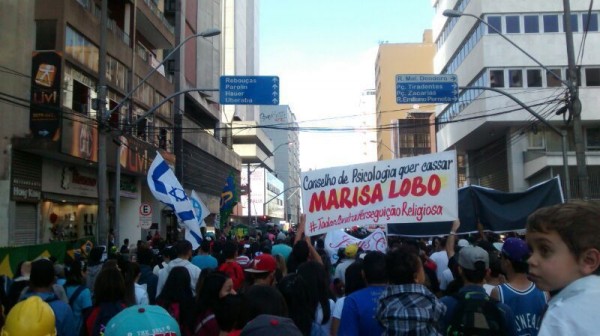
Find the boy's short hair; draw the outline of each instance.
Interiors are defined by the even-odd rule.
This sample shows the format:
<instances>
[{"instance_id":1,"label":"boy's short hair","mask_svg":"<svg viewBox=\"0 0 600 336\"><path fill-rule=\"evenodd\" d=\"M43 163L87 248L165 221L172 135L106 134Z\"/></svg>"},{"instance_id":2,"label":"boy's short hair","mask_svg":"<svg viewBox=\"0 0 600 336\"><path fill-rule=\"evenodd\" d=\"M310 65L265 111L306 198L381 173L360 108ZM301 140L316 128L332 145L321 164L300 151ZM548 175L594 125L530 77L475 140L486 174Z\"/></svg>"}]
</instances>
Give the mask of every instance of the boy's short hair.
<instances>
[{"instance_id":1,"label":"boy's short hair","mask_svg":"<svg viewBox=\"0 0 600 336\"><path fill-rule=\"evenodd\" d=\"M578 258L587 249L594 248L600 251L600 205L589 202L576 201L547 207L539 209L529 216L527 222L527 232L533 232L548 233L551 231L556 231L572 253ZM600 274L600 267L593 273Z\"/></svg>"}]
</instances>

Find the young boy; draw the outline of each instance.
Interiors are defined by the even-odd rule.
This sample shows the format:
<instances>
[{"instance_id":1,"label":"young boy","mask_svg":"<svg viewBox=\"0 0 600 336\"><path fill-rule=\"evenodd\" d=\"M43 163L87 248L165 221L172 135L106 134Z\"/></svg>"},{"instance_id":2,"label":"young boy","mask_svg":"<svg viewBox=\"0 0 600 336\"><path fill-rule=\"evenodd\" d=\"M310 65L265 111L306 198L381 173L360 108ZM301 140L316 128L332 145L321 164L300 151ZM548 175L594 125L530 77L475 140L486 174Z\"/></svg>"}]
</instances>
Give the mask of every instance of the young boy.
<instances>
[{"instance_id":1,"label":"young boy","mask_svg":"<svg viewBox=\"0 0 600 336\"><path fill-rule=\"evenodd\" d=\"M528 217L526 240L531 247L533 254L528 260L530 279L542 290L550 291L552 297L542 321L538 336L553 335L587 335L598 334L598 313L600 305L600 207L586 201L562 204L540 209Z\"/></svg>"}]
</instances>

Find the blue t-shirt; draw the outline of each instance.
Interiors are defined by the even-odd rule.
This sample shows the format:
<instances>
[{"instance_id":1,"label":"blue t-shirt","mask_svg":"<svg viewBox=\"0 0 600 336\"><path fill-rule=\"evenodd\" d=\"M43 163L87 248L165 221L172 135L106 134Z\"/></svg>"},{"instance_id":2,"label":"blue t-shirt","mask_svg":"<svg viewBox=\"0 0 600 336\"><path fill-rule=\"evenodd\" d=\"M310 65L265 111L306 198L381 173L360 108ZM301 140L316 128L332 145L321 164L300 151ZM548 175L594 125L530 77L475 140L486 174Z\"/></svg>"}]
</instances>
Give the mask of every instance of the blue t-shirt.
<instances>
[{"instance_id":1,"label":"blue t-shirt","mask_svg":"<svg viewBox=\"0 0 600 336\"><path fill-rule=\"evenodd\" d=\"M192 258L191 263L193 264L202 270L205 269L216 269L218 266L218 260L210 255L197 255Z\"/></svg>"},{"instance_id":2,"label":"blue t-shirt","mask_svg":"<svg viewBox=\"0 0 600 336\"><path fill-rule=\"evenodd\" d=\"M87 308L92 307L92 301L91 292L86 286L79 294L75 299L71 308L73 312L74 318L74 322L76 330L80 330L83 323L83 310ZM70 302L72 296L79 286L77 285L66 286L65 292Z\"/></svg>"},{"instance_id":3,"label":"blue t-shirt","mask_svg":"<svg viewBox=\"0 0 600 336\"><path fill-rule=\"evenodd\" d=\"M376 314L377 304L381 295L387 286L370 286L363 289L356 291L345 298L344 306L342 312L338 334L342 336L355 335L359 336L375 335L380 336L384 331L382 327L376 319Z\"/></svg>"},{"instance_id":4,"label":"blue t-shirt","mask_svg":"<svg viewBox=\"0 0 600 336\"><path fill-rule=\"evenodd\" d=\"M536 336L539 331L542 314L547 303L545 293L537 288L532 282L526 290L521 291L514 288L508 284L503 284L498 287L499 300L511 308L515 316L517 332L518 336Z\"/></svg>"}]
</instances>

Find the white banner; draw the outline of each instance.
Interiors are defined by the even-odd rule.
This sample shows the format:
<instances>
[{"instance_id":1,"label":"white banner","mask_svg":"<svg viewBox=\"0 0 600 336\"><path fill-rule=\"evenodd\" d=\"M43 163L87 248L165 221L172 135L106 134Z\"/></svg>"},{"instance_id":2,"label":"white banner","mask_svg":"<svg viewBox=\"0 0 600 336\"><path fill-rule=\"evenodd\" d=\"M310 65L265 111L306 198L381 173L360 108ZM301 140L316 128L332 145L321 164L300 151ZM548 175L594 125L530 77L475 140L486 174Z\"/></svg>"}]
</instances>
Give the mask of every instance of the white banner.
<instances>
[{"instance_id":1,"label":"white banner","mask_svg":"<svg viewBox=\"0 0 600 336\"><path fill-rule=\"evenodd\" d=\"M341 230L329 231L325 237L324 245L333 265L338 259L337 251L341 248L345 248L348 244L356 244L365 251L378 251L386 253L388 245L385 233L382 229L377 229L372 234L361 240L350 235Z\"/></svg>"},{"instance_id":2,"label":"white banner","mask_svg":"<svg viewBox=\"0 0 600 336\"><path fill-rule=\"evenodd\" d=\"M305 233L310 236L357 225L361 226L375 224L454 221L458 216L456 151L438 153L393 160L383 161L303 172L301 181L303 208L306 215L306 224Z\"/></svg>"}]
</instances>

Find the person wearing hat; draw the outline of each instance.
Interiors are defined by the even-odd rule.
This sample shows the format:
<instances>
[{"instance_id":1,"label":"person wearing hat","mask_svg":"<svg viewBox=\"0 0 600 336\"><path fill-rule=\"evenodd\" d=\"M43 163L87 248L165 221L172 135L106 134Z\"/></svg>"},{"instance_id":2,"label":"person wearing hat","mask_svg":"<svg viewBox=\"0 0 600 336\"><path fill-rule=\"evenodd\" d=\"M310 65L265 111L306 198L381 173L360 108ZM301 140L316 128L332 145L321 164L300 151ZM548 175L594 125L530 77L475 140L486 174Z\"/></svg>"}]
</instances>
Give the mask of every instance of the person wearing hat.
<instances>
[{"instance_id":1,"label":"person wearing hat","mask_svg":"<svg viewBox=\"0 0 600 336\"><path fill-rule=\"evenodd\" d=\"M156 305L136 305L123 310L109 320L104 330L104 336L141 335L153 335L176 336L181 335L178 323L164 308Z\"/></svg>"},{"instance_id":2,"label":"person wearing hat","mask_svg":"<svg viewBox=\"0 0 600 336\"><path fill-rule=\"evenodd\" d=\"M350 244L345 247L343 260L339 263L335 269L334 275L334 279L340 279L345 285L345 272L348 267L355 261L356 255L358 251L358 244Z\"/></svg>"},{"instance_id":3,"label":"person wearing hat","mask_svg":"<svg viewBox=\"0 0 600 336\"><path fill-rule=\"evenodd\" d=\"M461 304L466 300L489 301L489 297L486 292L483 286L486 274L489 272L489 256L487 251L477 246L466 246L461 249L458 254L458 272L463 281L464 285L456 296L445 296L440 300L447 308L446 312L440 322L440 331L446 332L451 327L453 322L461 317L454 316L459 306L459 299ZM515 319L514 314L510 308L504 303L493 301L494 305L498 308L501 321L497 321L502 332L502 335L517 335ZM484 318L488 319L487 314Z\"/></svg>"},{"instance_id":4,"label":"person wearing hat","mask_svg":"<svg viewBox=\"0 0 600 336\"><path fill-rule=\"evenodd\" d=\"M262 314L251 321L242 329L241 336L280 336L284 335L289 336L302 336L302 334L291 319L274 315Z\"/></svg>"},{"instance_id":5,"label":"person wearing hat","mask_svg":"<svg viewBox=\"0 0 600 336\"><path fill-rule=\"evenodd\" d=\"M21 296L21 301L25 300L33 296L39 297L44 301L48 303L54 313L57 332L58 336L65 335L77 335L74 314L69 304L59 299L52 288L55 281L55 277L53 263L47 259L39 259L31 262L31 271L29 287Z\"/></svg>"},{"instance_id":6,"label":"person wearing hat","mask_svg":"<svg viewBox=\"0 0 600 336\"><path fill-rule=\"evenodd\" d=\"M18 303L12 308L7 317L4 325L1 330L1 336L8 336L33 335L53 336L57 335L55 323L55 316L53 311L49 304L45 302L38 296L32 296Z\"/></svg>"},{"instance_id":7,"label":"person wearing hat","mask_svg":"<svg viewBox=\"0 0 600 336\"><path fill-rule=\"evenodd\" d=\"M249 273L250 273L251 277L250 277L252 285L262 285L271 286L274 284L275 276L275 272L277 268L277 263L274 257L269 254L263 253L252 260L249 267L244 270Z\"/></svg>"},{"instance_id":8,"label":"person wearing hat","mask_svg":"<svg viewBox=\"0 0 600 336\"><path fill-rule=\"evenodd\" d=\"M547 295L542 291L532 282L527 278L528 268L527 260L531 254L528 246L526 242L519 238L507 238L500 249L501 267L507 278L508 282L500 285L496 287L492 290L491 297L496 299L503 303L507 304L514 312L519 333L519 335L527 335L536 336L538 333L543 312L547 303L548 299Z\"/></svg>"}]
</instances>

